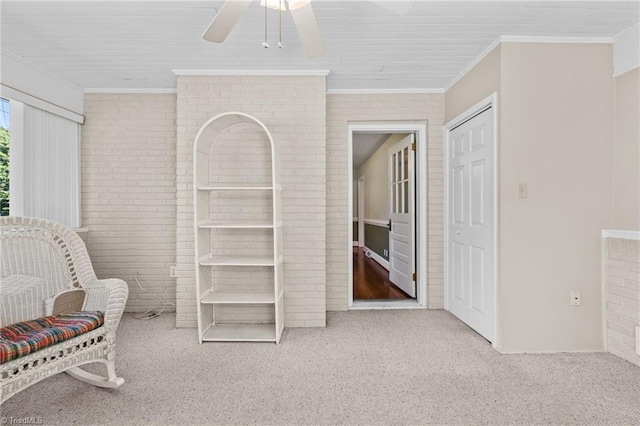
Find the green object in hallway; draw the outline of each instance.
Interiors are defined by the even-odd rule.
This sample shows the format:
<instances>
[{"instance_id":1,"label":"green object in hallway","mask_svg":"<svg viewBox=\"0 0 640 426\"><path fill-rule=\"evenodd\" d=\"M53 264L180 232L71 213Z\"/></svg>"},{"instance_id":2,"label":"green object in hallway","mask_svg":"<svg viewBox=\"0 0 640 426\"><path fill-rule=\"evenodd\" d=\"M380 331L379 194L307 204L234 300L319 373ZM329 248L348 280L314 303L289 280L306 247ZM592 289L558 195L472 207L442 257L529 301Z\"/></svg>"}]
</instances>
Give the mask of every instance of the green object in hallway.
<instances>
[{"instance_id":1,"label":"green object in hallway","mask_svg":"<svg viewBox=\"0 0 640 426\"><path fill-rule=\"evenodd\" d=\"M358 221L353 221L353 241L355 242L359 241L358 228Z\"/></svg>"},{"instance_id":2,"label":"green object in hallway","mask_svg":"<svg viewBox=\"0 0 640 426\"><path fill-rule=\"evenodd\" d=\"M389 231L387 226L373 225L365 222L365 246L377 254L385 260L389 260L388 254L389 246Z\"/></svg>"}]
</instances>

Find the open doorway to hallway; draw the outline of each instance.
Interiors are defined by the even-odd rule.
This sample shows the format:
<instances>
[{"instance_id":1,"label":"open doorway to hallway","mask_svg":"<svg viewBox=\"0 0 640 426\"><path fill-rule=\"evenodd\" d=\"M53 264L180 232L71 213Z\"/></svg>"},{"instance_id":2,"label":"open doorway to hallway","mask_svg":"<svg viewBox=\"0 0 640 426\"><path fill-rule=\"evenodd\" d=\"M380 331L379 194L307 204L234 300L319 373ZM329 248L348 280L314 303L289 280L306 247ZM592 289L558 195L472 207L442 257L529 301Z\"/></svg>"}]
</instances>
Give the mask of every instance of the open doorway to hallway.
<instances>
[{"instance_id":1,"label":"open doorway to hallway","mask_svg":"<svg viewBox=\"0 0 640 426\"><path fill-rule=\"evenodd\" d=\"M348 270L347 293L349 309L402 309L427 308L427 237L428 233L427 172L427 123L423 121L353 122L348 124L347 179L348 209L345 224L348 237ZM387 288L404 292L405 297L400 299L387 295L380 298L374 294L370 299L357 299L354 294L354 246L357 254L362 250L361 260L374 262L384 269L381 281L389 281L393 286ZM365 154L355 153L355 157L360 159L354 161L354 150L360 150L359 134L369 134L373 141ZM382 158L381 165L367 172L362 167L377 152ZM377 214L371 210L376 197L382 197L385 201ZM359 201L358 190L359 183L363 189ZM358 210L358 201L362 207Z\"/></svg>"},{"instance_id":2,"label":"open doorway to hallway","mask_svg":"<svg viewBox=\"0 0 640 426\"><path fill-rule=\"evenodd\" d=\"M416 300L416 188L415 179L416 163L415 158L416 138L414 133L365 132L354 132L352 136L353 200L353 301L379 301Z\"/></svg>"}]
</instances>

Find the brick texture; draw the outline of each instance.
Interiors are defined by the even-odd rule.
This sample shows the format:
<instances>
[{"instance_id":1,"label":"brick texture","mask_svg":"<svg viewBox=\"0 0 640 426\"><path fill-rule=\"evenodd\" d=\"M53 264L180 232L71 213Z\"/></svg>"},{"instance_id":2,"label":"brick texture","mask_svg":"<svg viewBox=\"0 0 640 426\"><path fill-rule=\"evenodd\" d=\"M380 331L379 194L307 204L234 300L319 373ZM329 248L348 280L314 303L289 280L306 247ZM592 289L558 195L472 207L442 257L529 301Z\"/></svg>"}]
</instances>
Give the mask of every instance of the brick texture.
<instances>
[{"instance_id":1,"label":"brick texture","mask_svg":"<svg viewBox=\"0 0 640 426\"><path fill-rule=\"evenodd\" d=\"M285 306L285 327L322 327L326 325L325 260L326 158L326 85L325 77L264 76L179 76L177 84L177 225L176 256L178 272L177 285L177 327L196 327L195 257L193 227L193 146L196 134L206 121L221 113L234 111L248 113L263 122L272 134L279 154L281 171ZM256 166L257 175L263 175L265 170L255 158L265 153L251 150L246 152L246 166L234 171L248 173ZM243 321L242 312L221 310L228 320ZM256 208L243 211L249 215L266 207L260 200L253 200Z\"/></svg>"},{"instance_id":2,"label":"brick texture","mask_svg":"<svg viewBox=\"0 0 640 426\"><path fill-rule=\"evenodd\" d=\"M139 311L155 305L155 295L177 304L177 327L196 327L196 303L193 223L193 143L197 132L207 120L220 113L232 111L246 112L264 122L274 136L281 161L282 206L284 249L285 323L287 327L324 326L326 310L346 310L348 297L347 228L347 125L351 122L382 121L419 121L428 123L428 303L430 308L441 309L444 301L443 276L443 159L442 134L444 94L389 94L381 95L327 94L324 77L248 77L179 76L177 94L90 94L85 97L86 122L82 136L82 203L83 225L90 228L87 244L99 277L121 277L130 284L131 292L128 310ZM246 150L245 170L253 170L255 178L267 176L262 149ZM133 278L136 271L140 273L147 292L139 291ZM178 279L168 278L169 265L177 264ZM267 208L263 200L255 199L256 211ZM257 271L251 278L264 274L268 279L269 271ZM254 244L270 245L259 237ZM224 271L240 276L242 271ZM243 134L240 128L230 132ZM248 286L252 280L242 279ZM223 161L218 168L229 165ZM230 173L242 170L236 167Z\"/></svg>"},{"instance_id":3,"label":"brick texture","mask_svg":"<svg viewBox=\"0 0 640 426\"><path fill-rule=\"evenodd\" d=\"M81 225L90 229L85 240L98 278L121 278L128 283L130 291L126 310L139 312L158 306L157 296L170 303L175 303L175 279L169 277L169 268L175 262L176 208L175 176L176 164L176 96L172 94L86 94L84 102L85 123L82 129L81 154L82 187L81 198ZM137 286L134 277L139 272L144 292ZM170 305L166 310L174 310Z\"/></svg>"},{"instance_id":4,"label":"brick texture","mask_svg":"<svg viewBox=\"0 0 640 426\"><path fill-rule=\"evenodd\" d=\"M609 352L640 366L640 356L635 353L635 327L640 325L640 241L617 239L607 239L605 261L606 312L607 347Z\"/></svg>"},{"instance_id":5,"label":"brick texture","mask_svg":"<svg viewBox=\"0 0 640 426\"><path fill-rule=\"evenodd\" d=\"M444 117L444 94L328 94L327 99L327 135L326 182L327 206L326 228L327 242L326 246L327 268L327 310L346 310L348 306L348 258L346 248L348 244L348 168L353 166L348 164L348 142L347 125L352 122L383 121L419 121L428 123L427 145L428 177L427 199L428 205L428 247L427 296L429 309L442 309L444 302L444 238L443 149L442 129Z\"/></svg>"}]
</instances>

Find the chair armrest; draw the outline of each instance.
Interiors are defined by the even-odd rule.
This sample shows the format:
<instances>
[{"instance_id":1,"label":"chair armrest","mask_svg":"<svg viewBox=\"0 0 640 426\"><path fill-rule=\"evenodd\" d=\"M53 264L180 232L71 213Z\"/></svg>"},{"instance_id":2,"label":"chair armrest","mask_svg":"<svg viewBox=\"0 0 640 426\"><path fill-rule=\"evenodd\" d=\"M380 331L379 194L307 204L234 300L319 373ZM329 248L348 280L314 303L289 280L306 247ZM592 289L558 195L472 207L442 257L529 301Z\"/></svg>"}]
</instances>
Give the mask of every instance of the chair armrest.
<instances>
[{"instance_id":1,"label":"chair armrest","mask_svg":"<svg viewBox=\"0 0 640 426\"><path fill-rule=\"evenodd\" d=\"M104 314L106 327L115 330L117 327L123 312L128 295L128 286L123 280L117 279L104 279L89 282L84 288L86 295L83 310L92 311L102 311Z\"/></svg>"}]
</instances>

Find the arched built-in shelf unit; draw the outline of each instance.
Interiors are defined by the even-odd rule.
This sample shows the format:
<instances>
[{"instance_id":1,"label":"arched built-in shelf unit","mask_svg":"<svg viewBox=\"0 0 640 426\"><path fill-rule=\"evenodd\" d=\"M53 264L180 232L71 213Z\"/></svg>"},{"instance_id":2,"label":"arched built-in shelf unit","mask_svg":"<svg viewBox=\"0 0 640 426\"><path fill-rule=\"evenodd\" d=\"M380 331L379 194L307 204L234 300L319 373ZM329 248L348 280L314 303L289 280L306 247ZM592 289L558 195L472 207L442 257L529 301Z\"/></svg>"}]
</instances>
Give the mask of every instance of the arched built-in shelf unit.
<instances>
[{"instance_id":1,"label":"arched built-in shelf unit","mask_svg":"<svg viewBox=\"0 0 640 426\"><path fill-rule=\"evenodd\" d=\"M194 147L194 222L196 261L196 281L199 341L260 341L279 342L284 328L282 229L279 176L279 166L273 136L261 121L245 113L231 112L216 116L205 123L196 136Z\"/></svg>"}]
</instances>

